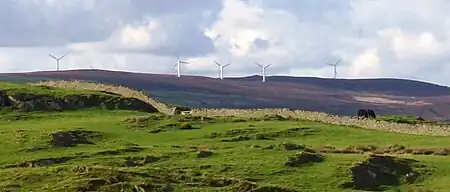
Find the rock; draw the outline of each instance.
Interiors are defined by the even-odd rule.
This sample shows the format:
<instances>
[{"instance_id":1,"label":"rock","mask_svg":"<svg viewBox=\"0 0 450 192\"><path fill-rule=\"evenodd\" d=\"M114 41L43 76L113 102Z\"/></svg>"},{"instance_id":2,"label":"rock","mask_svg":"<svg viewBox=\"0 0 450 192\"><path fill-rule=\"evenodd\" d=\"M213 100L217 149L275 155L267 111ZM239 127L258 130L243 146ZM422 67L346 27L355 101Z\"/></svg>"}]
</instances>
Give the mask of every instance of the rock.
<instances>
[{"instance_id":1,"label":"rock","mask_svg":"<svg viewBox=\"0 0 450 192\"><path fill-rule=\"evenodd\" d=\"M197 153L197 157L199 158L203 158L212 157L210 156L214 155L214 153L210 151L200 150L202 151L198 151Z\"/></svg>"},{"instance_id":2,"label":"rock","mask_svg":"<svg viewBox=\"0 0 450 192\"><path fill-rule=\"evenodd\" d=\"M62 110L62 108L58 102L54 101L47 101L47 103L50 109L57 110L57 111Z\"/></svg>"},{"instance_id":3,"label":"rock","mask_svg":"<svg viewBox=\"0 0 450 192\"><path fill-rule=\"evenodd\" d=\"M296 167L305 164L310 163L314 163L321 162L324 160L324 156L321 155L316 153L305 152L301 152L297 154L288 158L288 161L284 164L287 166Z\"/></svg>"}]
</instances>

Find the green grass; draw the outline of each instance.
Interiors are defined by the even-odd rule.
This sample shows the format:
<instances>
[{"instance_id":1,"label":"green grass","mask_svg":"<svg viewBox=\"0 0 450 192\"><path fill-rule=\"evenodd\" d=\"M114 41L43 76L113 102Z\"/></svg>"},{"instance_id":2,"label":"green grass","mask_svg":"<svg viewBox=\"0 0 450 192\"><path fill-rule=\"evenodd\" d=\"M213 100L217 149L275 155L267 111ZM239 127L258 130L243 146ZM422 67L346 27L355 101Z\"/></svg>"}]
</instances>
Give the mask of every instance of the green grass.
<instances>
[{"instance_id":1,"label":"green grass","mask_svg":"<svg viewBox=\"0 0 450 192\"><path fill-rule=\"evenodd\" d=\"M439 125L440 123L438 122L426 120L420 121L422 120L418 120L415 116L409 116L391 115L384 115L379 117L376 119L389 122L407 124L426 124Z\"/></svg>"},{"instance_id":2,"label":"green grass","mask_svg":"<svg viewBox=\"0 0 450 192\"><path fill-rule=\"evenodd\" d=\"M147 185L163 188L169 184L177 191L246 191L236 188L245 184L247 180L255 181L258 186L274 185L301 191L350 191L343 189L339 189L339 185L351 179L349 169L357 163L368 158L368 154L348 154L326 153L324 162L308 164L300 167L289 167L284 165L288 157L298 152L279 149L278 145L284 142L302 144L311 149L327 146L342 148L352 145L374 145L381 148L393 144L403 145L408 148L442 148L450 145L450 139L446 137L436 137L382 132L350 127L331 125L308 121L267 121L226 118L204 119L188 119L178 116L170 117L133 111L79 110L80 111L45 113L18 113L9 115L17 118L9 118L7 113L0 120L0 188L21 191L75 191L80 187L85 187L102 179L110 182L100 186L97 190L106 191L119 191L127 188L130 192L135 186L143 188ZM403 191L421 188L437 190L449 189L450 160L445 156L433 156L405 154L396 156L414 158L424 165L423 171L426 172L419 182L386 188L392 190L396 188ZM101 134L101 138L93 139L94 144L83 144L72 147L56 147L51 144L49 134L61 131L69 131L77 129L88 130ZM35 159L70 157L68 161L52 164L47 167L15 168L11 166ZM133 167L122 166L127 158L134 158L136 162L148 155L164 158L157 161ZM201 146L206 147L215 154L208 158L196 158L196 150L193 146ZM214 178L234 179L240 181L224 187L213 187ZM131 147L141 147L141 151L102 154L98 152L112 151ZM250 140L231 142L223 142L223 140L245 135L249 136ZM253 137L259 134L271 136L271 140L258 140ZM294 128L305 128L301 131L279 134L285 130ZM189 124L196 129L180 130L182 124ZM276 149L263 149L256 146L266 147L273 144ZM76 167L89 169L89 171L75 171ZM158 133L151 132L160 129Z\"/></svg>"},{"instance_id":3,"label":"green grass","mask_svg":"<svg viewBox=\"0 0 450 192\"><path fill-rule=\"evenodd\" d=\"M39 86L26 84L16 83L0 82L0 90L7 95L18 96L27 96L31 95L34 97L38 96L42 96L60 98L75 96L80 95L86 95L107 96L113 96L118 97L117 95L91 90L78 90L72 89L56 88L43 86Z\"/></svg>"}]
</instances>

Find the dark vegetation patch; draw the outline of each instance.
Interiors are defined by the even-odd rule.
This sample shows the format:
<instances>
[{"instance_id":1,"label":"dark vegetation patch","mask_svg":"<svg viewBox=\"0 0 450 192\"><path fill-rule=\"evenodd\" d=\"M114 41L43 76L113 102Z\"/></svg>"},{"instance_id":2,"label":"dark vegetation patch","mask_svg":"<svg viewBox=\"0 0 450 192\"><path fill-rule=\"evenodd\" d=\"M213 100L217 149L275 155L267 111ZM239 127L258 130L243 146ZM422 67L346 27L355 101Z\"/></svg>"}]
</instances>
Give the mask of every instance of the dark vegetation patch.
<instances>
[{"instance_id":1,"label":"dark vegetation patch","mask_svg":"<svg viewBox=\"0 0 450 192\"><path fill-rule=\"evenodd\" d=\"M125 119L124 121L129 127L138 128L145 128L152 124L155 124L159 122L160 121L169 119L170 117L166 115L160 114L156 115L154 115L143 117L134 117Z\"/></svg>"},{"instance_id":2,"label":"dark vegetation patch","mask_svg":"<svg viewBox=\"0 0 450 192\"><path fill-rule=\"evenodd\" d=\"M34 160L25 161L21 163L9 165L6 165L5 168L9 168L20 167L24 168L29 167L27 168L40 167L47 167L56 164L60 164L76 158L78 157L59 157L57 158L45 158Z\"/></svg>"},{"instance_id":3,"label":"dark vegetation patch","mask_svg":"<svg viewBox=\"0 0 450 192\"><path fill-rule=\"evenodd\" d=\"M299 137L308 136L316 134L316 130L309 128L299 127L301 128L291 128L278 131L269 131L274 129L266 128L260 128L250 127L249 128L231 129L221 133L215 132L208 135L204 137L209 138L224 138L220 141L227 142L231 142L251 140L273 140L279 138Z\"/></svg>"},{"instance_id":4,"label":"dark vegetation patch","mask_svg":"<svg viewBox=\"0 0 450 192\"><path fill-rule=\"evenodd\" d=\"M212 156L216 154L216 153L213 152L208 150L202 150L198 151L196 156L199 158L207 158Z\"/></svg>"},{"instance_id":5,"label":"dark vegetation patch","mask_svg":"<svg viewBox=\"0 0 450 192\"><path fill-rule=\"evenodd\" d=\"M297 167L305 164L314 163L318 163L324 161L325 157L323 155L313 152L308 152L305 151L298 153L288 158L287 162L284 164L287 166L293 167Z\"/></svg>"},{"instance_id":6,"label":"dark vegetation patch","mask_svg":"<svg viewBox=\"0 0 450 192\"><path fill-rule=\"evenodd\" d=\"M132 147L127 147L127 148L111 150L101 151L94 154L95 155L117 155L121 154L130 153L140 152L146 149L146 148L139 147L135 146L130 146Z\"/></svg>"},{"instance_id":7,"label":"dark vegetation patch","mask_svg":"<svg viewBox=\"0 0 450 192\"><path fill-rule=\"evenodd\" d=\"M169 158L169 156L159 156L147 155L145 156L132 156L126 157L124 162L123 162L122 166L128 167L143 166L147 164L149 164L154 163L166 158Z\"/></svg>"},{"instance_id":8,"label":"dark vegetation patch","mask_svg":"<svg viewBox=\"0 0 450 192\"><path fill-rule=\"evenodd\" d=\"M399 158L388 156L371 155L368 159L362 162L357 164L353 167L350 170L352 177L352 181L345 183L340 186L343 188L351 188L361 190L381 190L381 186L398 186L404 183L414 183L420 176L419 171L415 170L415 166L422 168L424 167L418 165L418 161L410 159Z\"/></svg>"},{"instance_id":9,"label":"dark vegetation patch","mask_svg":"<svg viewBox=\"0 0 450 192\"><path fill-rule=\"evenodd\" d=\"M406 148L405 146L394 144L395 145L390 145L384 148L373 145L353 145L340 149L334 148L336 147L328 146L320 147L314 150L324 153L338 153L351 154L349 153L360 154L368 152L375 154L401 154L424 155L433 155L446 156L450 154L450 148Z\"/></svg>"},{"instance_id":10,"label":"dark vegetation patch","mask_svg":"<svg viewBox=\"0 0 450 192\"><path fill-rule=\"evenodd\" d=\"M50 134L51 140L50 142L52 146L59 147L73 147L77 145L84 144L94 144L94 141L96 141L100 140L104 138L102 134L101 133L87 130L79 129L75 129L77 130L64 131L60 131L53 133Z\"/></svg>"}]
</instances>

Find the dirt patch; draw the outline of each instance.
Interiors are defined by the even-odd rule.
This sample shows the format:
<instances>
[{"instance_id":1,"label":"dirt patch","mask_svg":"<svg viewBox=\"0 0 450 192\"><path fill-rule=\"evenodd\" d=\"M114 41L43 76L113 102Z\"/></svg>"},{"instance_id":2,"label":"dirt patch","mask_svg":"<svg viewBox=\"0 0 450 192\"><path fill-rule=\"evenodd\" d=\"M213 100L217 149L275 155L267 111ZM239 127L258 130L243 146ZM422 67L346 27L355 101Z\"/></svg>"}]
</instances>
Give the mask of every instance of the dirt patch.
<instances>
[{"instance_id":1,"label":"dirt patch","mask_svg":"<svg viewBox=\"0 0 450 192\"><path fill-rule=\"evenodd\" d=\"M94 144L93 140L94 141L95 141L103 139L103 135L101 133L97 132L79 129L75 129L77 130L65 131L61 131L53 133L50 134L51 140L51 145L57 147L73 147L80 144Z\"/></svg>"},{"instance_id":2,"label":"dirt patch","mask_svg":"<svg viewBox=\"0 0 450 192\"><path fill-rule=\"evenodd\" d=\"M110 150L98 152L93 155L115 155L127 153L140 152L146 149L141 147L131 146L133 147L129 147L122 149Z\"/></svg>"},{"instance_id":3,"label":"dirt patch","mask_svg":"<svg viewBox=\"0 0 450 192\"><path fill-rule=\"evenodd\" d=\"M409 183L413 183L417 180L420 175L421 174L412 168L414 164L418 163L418 161L410 159L398 158L389 156L385 156L371 155L368 159L358 164L351 168L352 181L341 185L342 188L351 188L359 190L380 190L380 186L397 186L405 182Z\"/></svg>"},{"instance_id":4,"label":"dirt patch","mask_svg":"<svg viewBox=\"0 0 450 192\"><path fill-rule=\"evenodd\" d=\"M60 164L76 158L77 157L60 157L58 158L46 158L34 160L26 161L22 163L18 164L8 165L4 167L7 168L22 167L24 168L29 167L27 168L40 167L46 167L55 164Z\"/></svg>"},{"instance_id":5,"label":"dirt patch","mask_svg":"<svg viewBox=\"0 0 450 192\"><path fill-rule=\"evenodd\" d=\"M248 181L241 181L235 185L235 188L237 192L246 192L250 191L259 192L298 192L297 190L286 188L278 186L267 185L263 186L258 186L256 183Z\"/></svg>"},{"instance_id":6,"label":"dirt patch","mask_svg":"<svg viewBox=\"0 0 450 192\"><path fill-rule=\"evenodd\" d=\"M157 162L165 158L170 158L167 156L159 156L148 155L144 156L133 156L125 158L125 160L122 165L123 166L127 167L142 166L153 163Z\"/></svg>"},{"instance_id":7,"label":"dirt patch","mask_svg":"<svg viewBox=\"0 0 450 192\"><path fill-rule=\"evenodd\" d=\"M315 130L308 128L292 128L279 131L267 131L272 129L264 128L260 128L248 127L250 128L232 129L222 133L213 133L204 137L209 138L217 138L226 137L220 141L227 142L233 142L251 140L273 140L277 138L284 138L293 137L306 136L315 134Z\"/></svg>"},{"instance_id":8,"label":"dirt patch","mask_svg":"<svg viewBox=\"0 0 450 192\"><path fill-rule=\"evenodd\" d=\"M305 164L312 163L318 163L324 161L325 157L323 155L316 153L303 151L293 156L289 157L286 163L284 164L287 166L293 167L297 167Z\"/></svg>"},{"instance_id":9,"label":"dirt patch","mask_svg":"<svg viewBox=\"0 0 450 192\"><path fill-rule=\"evenodd\" d=\"M207 138L211 138L228 137L246 136L253 133L257 133L265 130L266 129L257 128L249 127L251 128L247 128L231 129L220 133L214 132L209 135L205 136Z\"/></svg>"},{"instance_id":10,"label":"dirt patch","mask_svg":"<svg viewBox=\"0 0 450 192\"><path fill-rule=\"evenodd\" d=\"M169 116L161 114L157 114L159 115L154 115L146 117L134 117L125 119L124 121L129 127L134 128L143 128L147 127L151 124L154 124L159 122L160 121L165 120L170 118Z\"/></svg>"}]
</instances>

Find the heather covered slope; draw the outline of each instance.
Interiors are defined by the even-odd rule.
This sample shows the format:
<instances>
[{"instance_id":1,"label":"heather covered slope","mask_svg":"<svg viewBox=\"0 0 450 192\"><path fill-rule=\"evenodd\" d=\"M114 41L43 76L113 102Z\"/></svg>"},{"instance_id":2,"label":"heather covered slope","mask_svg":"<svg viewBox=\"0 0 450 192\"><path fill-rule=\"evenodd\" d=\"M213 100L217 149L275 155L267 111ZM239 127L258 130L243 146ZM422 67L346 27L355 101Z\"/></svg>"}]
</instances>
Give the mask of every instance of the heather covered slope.
<instances>
[{"instance_id":1,"label":"heather covered slope","mask_svg":"<svg viewBox=\"0 0 450 192\"><path fill-rule=\"evenodd\" d=\"M22 73L18 74L7 74L16 78L47 78L88 80L106 83L110 83L127 86L144 91L160 102L202 108L281 108L300 109L326 112L343 115L354 115L359 108L371 108L380 114L397 114L419 116L434 120L445 120L450 119L450 88L416 81L393 79L373 79L365 80L327 79L304 77L270 77L268 83L260 83L260 77L255 76L243 78L231 78L223 80L212 78L193 76L183 76L179 79L171 75L147 74L97 70L72 70L70 71Z\"/></svg>"}]
</instances>

